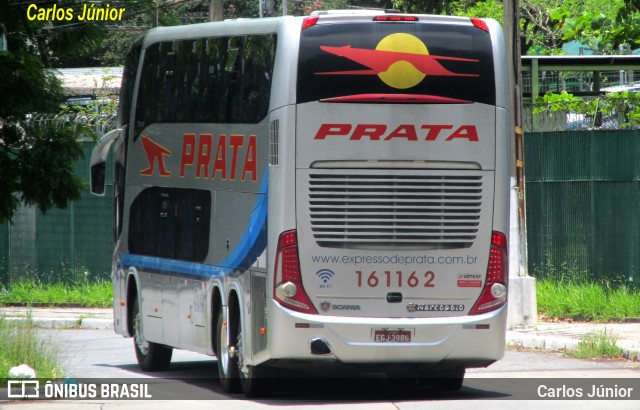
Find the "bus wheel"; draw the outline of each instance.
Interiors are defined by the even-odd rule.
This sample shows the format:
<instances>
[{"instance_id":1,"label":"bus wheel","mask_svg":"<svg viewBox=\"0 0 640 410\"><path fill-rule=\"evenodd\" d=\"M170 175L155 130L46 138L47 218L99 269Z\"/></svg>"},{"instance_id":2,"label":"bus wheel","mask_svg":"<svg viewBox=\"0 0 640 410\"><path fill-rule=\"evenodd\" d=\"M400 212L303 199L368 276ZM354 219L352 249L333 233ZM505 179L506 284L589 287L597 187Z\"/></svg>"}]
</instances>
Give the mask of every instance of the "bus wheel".
<instances>
[{"instance_id":1,"label":"bus wheel","mask_svg":"<svg viewBox=\"0 0 640 410\"><path fill-rule=\"evenodd\" d=\"M236 393L240 391L240 384L238 378L238 374L237 355L230 355L227 334L228 326L223 326L223 318L222 309L220 309L217 316L216 347L218 368L218 372L221 386L226 393Z\"/></svg>"},{"instance_id":2,"label":"bus wheel","mask_svg":"<svg viewBox=\"0 0 640 410\"><path fill-rule=\"evenodd\" d=\"M172 354L172 348L162 345L144 340L141 329L141 322L142 322L138 299L136 298L133 305L132 315L133 321L133 337L136 356L139 366L142 370L150 372L167 370L170 365Z\"/></svg>"},{"instance_id":3,"label":"bus wheel","mask_svg":"<svg viewBox=\"0 0 640 410\"><path fill-rule=\"evenodd\" d=\"M243 359L242 340L242 331L240 331L238 337L237 349L239 357L238 358L238 366L241 386L244 394L247 398L257 398L269 396L273 387L273 379L265 366L256 366L244 365Z\"/></svg>"},{"instance_id":4,"label":"bus wheel","mask_svg":"<svg viewBox=\"0 0 640 410\"><path fill-rule=\"evenodd\" d=\"M243 393L248 398L261 398L270 396L272 387L272 380L266 370L263 366L252 366L246 365L246 372L240 371L240 380Z\"/></svg>"}]
</instances>

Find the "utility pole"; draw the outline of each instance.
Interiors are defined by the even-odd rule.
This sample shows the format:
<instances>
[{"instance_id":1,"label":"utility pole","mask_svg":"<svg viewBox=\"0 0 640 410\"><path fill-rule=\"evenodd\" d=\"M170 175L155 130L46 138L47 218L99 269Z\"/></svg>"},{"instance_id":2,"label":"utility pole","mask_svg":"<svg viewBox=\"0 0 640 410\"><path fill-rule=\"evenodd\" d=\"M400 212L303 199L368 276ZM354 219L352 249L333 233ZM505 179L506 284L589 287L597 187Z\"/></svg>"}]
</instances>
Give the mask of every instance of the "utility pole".
<instances>
[{"instance_id":1,"label":"utility pole","mask_svg":"<svg viewBox=\"0 0 640 410\"><path fill-rule=\"evenodd\" d=\"M505 33L509 78L509 89L512 95L511 118L512 129L514 132L511 147L512 151L510 225L509 291L508 328L532 326L537 322L537 307L535 283L535 278L529 276L527 272L527 248L525 206L524 155L524 144L522 124L522 88L520 34L519 0L503 1L503 25Z\"/></svg>"}]
</instances>

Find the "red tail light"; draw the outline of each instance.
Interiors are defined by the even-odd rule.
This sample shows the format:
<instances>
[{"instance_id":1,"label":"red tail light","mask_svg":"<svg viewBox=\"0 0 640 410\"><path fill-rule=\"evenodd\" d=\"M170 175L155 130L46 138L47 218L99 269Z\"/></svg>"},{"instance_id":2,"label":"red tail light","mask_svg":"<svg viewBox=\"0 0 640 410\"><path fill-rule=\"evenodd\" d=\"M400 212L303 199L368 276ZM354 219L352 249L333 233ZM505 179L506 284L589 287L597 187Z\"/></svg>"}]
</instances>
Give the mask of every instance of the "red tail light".
<instances>
[{"instance_id":1,"label":"red tail light","mask_svg":"<svg viewBox=\"0 0 640 410\"><path fill-rule=\"evenodd\" d=\"M379 16L375 16L372 21L379 22L417 22L418 18L414 16L408 16L388 15L383 15Z\"/></svg>"},{"instance_id":2,"label":"red tail light","mask_svg":"<svg viewBox=\"0 0 640 410\"><path fill-rule=\"evenodd\" d=\"M295 230L291 230L282 233L279 238L276 253L275 273L274 284L274 298L282 305L288 308L299 312L317 314L317 310L314 307L304 289L302 282L297 241L297 234Z\"/></svg>"},{"instance_id":3,"label":"red tail light","mask_svg":"<svg viewBox=\"0 0 640 410\"><path fill-rule=\"evenodd\" d=\"M309 16L311 17L306 17L303 19L302 26L302 30L314 26L317 22L319 18L319 16Z\"/></svg>"},{"instance_id":4,"label":"red tail light","mask_svg":"<svg viewBox=\"0 0 640 410\"><path fill-rule=\"evenodd\" d=\"M477 18L472 18L470 19L474 27L478 28L486 32L489 32L489 30L488 26L484 20Z\"/></svg>"},{"instance_id":5,"label":"red tail light","mask_svg":"<svg viewBox=\"0 0 640 410\"><path fill-rule=\"evenodd\" d=\"M507 251L508 246L506 236L504 233L493 231L491 244L485 285L482 293L471 310L469 314L474 315L488 312L499 308L505 304L507 300L507 270L508 266Z\"/></svg>"}]
</instances>

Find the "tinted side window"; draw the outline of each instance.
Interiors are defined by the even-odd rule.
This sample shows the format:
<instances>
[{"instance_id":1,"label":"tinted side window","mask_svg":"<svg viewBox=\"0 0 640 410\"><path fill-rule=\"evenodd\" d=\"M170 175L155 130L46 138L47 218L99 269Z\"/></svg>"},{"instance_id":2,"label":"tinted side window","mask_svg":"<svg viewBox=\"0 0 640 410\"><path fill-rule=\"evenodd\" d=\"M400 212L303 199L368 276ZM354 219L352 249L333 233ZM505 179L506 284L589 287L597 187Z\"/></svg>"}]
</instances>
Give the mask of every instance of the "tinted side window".
<instances>
[{"instance_id":1,"label":"tinted side window","mask_svg":"<svg viewBox=\"0 0 640 410\"><path fill-rule=\"evenodd\" d=\"M125 63L123 72L118 115L121 126L123 126L129 123L132 105L133 93L138 66L141 50L141 44L137 43L132 46L125 59Z\"/></svg>"},{"instance_id":2,"label":"tinted side window","mask_svg":"<svg viewBox=\"0 0 640 410\"><path fill-rule=\"evenodd\" d=\"M258 123L266 116L268 110L276 42L276 35L252 35L244 36L183 40L153 44L146 49L137 104L136 127L138 131L153 123L178 123L199 122L224 123Z\"/></svg>"},{"instance_id":3,"label":"tinted side window","mask_svg":"<svg viewBox=\"0 0 640 410\"><path fill-rule=\"evenodd\" d=\"M142 46L142 38L140 38L133 44L126 57L123 72L121 89L120 93L118 119L120 127L124 127L129 124L131 117L131 111L133 104L133 95ZM126 160L122 157L115 159L115 168L114 189L115 193L114 204L115 209L114 218L114 240L117 240L122 231L123 226L122 223L124 204L125 170L124 163ZM128 137L128 131L125 135L125 141Z\"/></svg>"},{"instance_id":4,"label":"tinted side window","mask_svg":"<svg viewBox=\"0 0 640 410\"><path fill-rule=\"evenodd\" d=\"M203 190L153 187L145 189L134 201L130 209L129 251L136 254L196 262L203 262L207 255L209 244L209 232L211 212L211 197L210 192Z\"/></svg>"},{"instance_id":5,"label":"tinted side window","mask_svg":"<svg viewBox=\"0 0 640 410\"><path fill-rule=\"evenodd\" d=\"M368 22L316 25L302 31L299 58L297 92L297 103L364 94L405 94L431 96L495 105L495 79L490 34L474 27L446 24L412 23L379 23Z\"/></svg>"}]
</instances>

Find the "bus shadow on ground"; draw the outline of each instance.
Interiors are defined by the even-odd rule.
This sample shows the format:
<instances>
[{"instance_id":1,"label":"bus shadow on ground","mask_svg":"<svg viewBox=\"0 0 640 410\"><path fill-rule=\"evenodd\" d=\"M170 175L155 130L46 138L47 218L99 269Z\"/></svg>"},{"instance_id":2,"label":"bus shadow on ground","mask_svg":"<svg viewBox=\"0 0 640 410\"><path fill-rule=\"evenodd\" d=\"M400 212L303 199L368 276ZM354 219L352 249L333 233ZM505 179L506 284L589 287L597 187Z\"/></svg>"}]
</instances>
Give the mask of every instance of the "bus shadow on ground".
<instances>
[{"instance_id":1,"label":"bus shadow on ground","mask_svg":"<svg viewBox=\"0 0 640 410\"><path fill-rule=\"evenodd\" d=\"M329 378L304 377L264 379L268 384L268 395L252 400L273 405L290 405L294 402L316 403L321 404L348 402L409 401L499 399L509 399L511 394L501 389L494 383L481 379L466 379L460 391L441 391L429 380L422 380L399 378L390 379L373 375L369 377ZM188 361L172 363L170 369L166 371L149 373L141 371L136 364L130 364L113 366L104 364L99 366L118 368L132 373L131 377L117 382L132 383L149 383L153 398L159 400L246 400L242 393L224 393L217 375L217 362L213 361Z\"/></svg>"}]
</instances>

